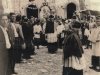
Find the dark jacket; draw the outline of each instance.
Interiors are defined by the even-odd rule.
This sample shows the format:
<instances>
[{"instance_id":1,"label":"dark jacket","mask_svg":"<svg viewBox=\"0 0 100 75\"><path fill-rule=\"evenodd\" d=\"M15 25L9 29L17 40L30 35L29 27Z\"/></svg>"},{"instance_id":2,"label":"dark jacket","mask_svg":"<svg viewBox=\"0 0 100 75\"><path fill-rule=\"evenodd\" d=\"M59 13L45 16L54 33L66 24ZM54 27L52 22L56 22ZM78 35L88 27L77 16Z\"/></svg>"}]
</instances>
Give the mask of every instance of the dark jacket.
<instances>
[{"instance_id":1,"label":"dark jacket","mask_svg":"<svg viewBox=\"0 0 100 75\"><path fill-rule=\"evenodd\" d=\"M0 75L8 75L8 50L6 48L6 42L3 31L2 30L0 26L0 68L1 66L0 71Z\"/></svg>"},{"instance_id":2,"label":"dark jacket","mask_svg":"<svg viewBox=\"0 0 100 75\"><path fill-rule=\"evenodd\" d=\"M48 21L47 20L46 25L45 33L54 33L54 21Z\"/></svg>"},{"instance_id":3,"label":"dark jacket","mask_svg":"<svg viewBox=\"0 0 100 75\"><path fill-rule=\"evenodd\" d=\"M22 28L23 33L24 37L25 40L30 39L30 40L33 39L33 28L30 24L29 26L29 23L23 23Z\"/></svg>"},{"instance_id":4,"label":"dark jacket","mask_svg":"<svg viewBox=\"0 0 100 75\"><path fill-rule=\"evenodd\" d=\"M83 51L81 42L78 35L76 35L78 34L74 32L76 31L71 30L71 32L70 30L65 38L64 43L63 54L64 52L64 59L66 59L71 56L82 57L82 55Z\"/></svg>"}]
</instances>

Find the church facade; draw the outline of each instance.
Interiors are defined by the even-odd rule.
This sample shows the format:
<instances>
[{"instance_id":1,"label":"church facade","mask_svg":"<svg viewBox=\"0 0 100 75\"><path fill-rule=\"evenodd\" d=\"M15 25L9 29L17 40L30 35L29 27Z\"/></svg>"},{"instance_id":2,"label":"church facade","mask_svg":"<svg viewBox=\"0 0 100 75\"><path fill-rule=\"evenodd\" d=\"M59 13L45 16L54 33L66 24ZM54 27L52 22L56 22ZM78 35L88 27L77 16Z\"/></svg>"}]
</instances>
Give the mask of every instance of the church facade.
<instances>
[{"instance_id":1,"label":"church facade","mask_svg":"<svg viewBox=\"0 0 100 75\"><path fill-rule=\"evenodd\" d=\"M52 13L50 12L51 10L52 11L54 15L58 15L59 17L66 18L70 19L75 11L78 11L86 9L85 8L85 0L29 0L31 1L27 0L0 0L1 2L0 10L1 10L5 13L13 12L23 14L21 15L26 15L27 13L26 8L29 7L27 6L31 4L36 5L39 10L38 16L41 17L41 12L45 13L44 12L47 14ZM47 3L46 8L47 8L47 12L45 8L44 10L43 8L46 6L42 4L45 3ZM40 11L42 8L43 11ZM50 9L50 10L49 12L49 7ZM42 13L43 16L42 17L46 14L43 15Z\"/></svg>"}]
</instances>

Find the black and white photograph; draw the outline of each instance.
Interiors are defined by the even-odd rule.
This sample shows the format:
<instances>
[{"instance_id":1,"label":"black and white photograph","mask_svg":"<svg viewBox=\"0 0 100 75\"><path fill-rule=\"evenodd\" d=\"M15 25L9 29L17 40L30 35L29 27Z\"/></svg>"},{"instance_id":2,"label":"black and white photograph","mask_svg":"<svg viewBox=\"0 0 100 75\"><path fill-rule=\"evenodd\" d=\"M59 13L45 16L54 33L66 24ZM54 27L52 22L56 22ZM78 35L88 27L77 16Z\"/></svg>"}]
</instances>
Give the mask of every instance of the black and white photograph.
<instances>
[{"instance_id":1,"label":"black and white photograph","mask_svg":"<svg viewBox=\"0 0 100 75\"><path fill-rule=\"evenodd\" d=\"M0 75L100 75L100 0L0 0Z\"/></svg>"}]
</instances>

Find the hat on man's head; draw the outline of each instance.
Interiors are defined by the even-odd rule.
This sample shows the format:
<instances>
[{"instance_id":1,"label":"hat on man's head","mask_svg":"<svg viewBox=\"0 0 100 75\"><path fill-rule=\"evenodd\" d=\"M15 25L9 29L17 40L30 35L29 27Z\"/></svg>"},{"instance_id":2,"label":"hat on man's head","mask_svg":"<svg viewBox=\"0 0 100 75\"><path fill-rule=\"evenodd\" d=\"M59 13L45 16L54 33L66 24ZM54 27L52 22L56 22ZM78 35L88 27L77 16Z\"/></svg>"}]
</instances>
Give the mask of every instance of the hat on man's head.
<instances>
[{"instance_id":1,"label":"hat on man's head","mask_svg":"<svg viewBox=\"0 0 100 75\"><path fill-rule=\"evenodd\" d=\"M54 18L54 16L52 15L50 15L49 18Z\"/></svg>"},{"instance_id":2,"label":"hat on man's head","mask_svg":"<svg viewBox=\"0 0 100 75\"><path fill-rule=\"evenodd\" d=\"M9 14L10 16L15 15L15 14L16 13L12 12Z\"/></svg>"},{"instance_id":3,"label":"hat on man's head","mask_svg":"<svg viewBox=\"0 0 100 75\"><path fill-rule=\"evenodd\" d=\"M21 15L17 15L16 18L17 23L18 22L21 21L22 17Z\"/></svg>"}]
</instances>

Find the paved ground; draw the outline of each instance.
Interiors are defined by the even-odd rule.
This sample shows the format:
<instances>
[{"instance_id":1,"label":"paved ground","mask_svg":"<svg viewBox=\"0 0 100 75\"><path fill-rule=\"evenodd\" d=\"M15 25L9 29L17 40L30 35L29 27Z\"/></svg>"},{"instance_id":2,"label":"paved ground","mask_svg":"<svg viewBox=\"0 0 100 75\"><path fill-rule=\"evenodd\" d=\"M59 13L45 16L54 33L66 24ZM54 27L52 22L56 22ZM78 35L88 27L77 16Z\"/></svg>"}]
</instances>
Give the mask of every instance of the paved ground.
<instances>
[{"instance_id":1,"label":"paved ground","mask_svg":"<svg viewBox=\"0 0 100 75\"><path fill-rule=\"evenodd\" d=\"M18 72L18 75L62 75L62 51L60 48L57 53L58 54L48 54L47 49L46 47L41 47L40 49L36 49L37 55L31 57L33 58L30 60L25 61L25 62L20 64L16 64L16 72ZM85 68L84 71L84 75L100 75L100 72L97 72L93 70L89 69L89 67L91 63L90 64L91 60L92 50L88 49L89 50L83 50L85 51L85 55L87 66L86 70Z\"/></svg>"}]
</instances>

